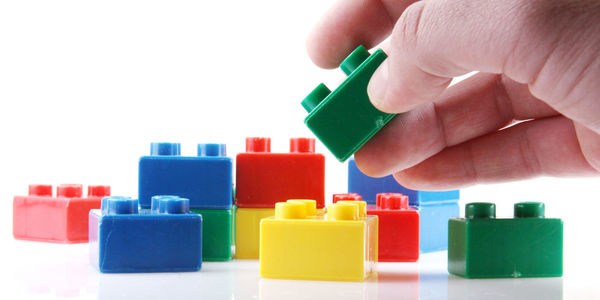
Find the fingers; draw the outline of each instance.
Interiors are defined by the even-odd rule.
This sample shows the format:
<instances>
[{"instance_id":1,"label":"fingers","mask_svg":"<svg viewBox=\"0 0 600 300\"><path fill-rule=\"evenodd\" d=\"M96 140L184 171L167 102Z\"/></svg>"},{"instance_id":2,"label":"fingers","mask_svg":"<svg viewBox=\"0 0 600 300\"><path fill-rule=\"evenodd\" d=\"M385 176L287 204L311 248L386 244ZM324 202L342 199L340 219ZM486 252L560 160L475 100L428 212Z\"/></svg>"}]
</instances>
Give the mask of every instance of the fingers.
<instances>
[{"instance_id":1,"label":"fingers","mask_svg":"<svg viewBox=\"0 0 600 300\"><path fill-rule=\"evenodd\" d=\"M598 171L591 167L581 152L572 121L561 116L547 118L521 123L512 127L449 148L413 167L394 174L395 178L402 184L410 188L425 190L452 189L478 183L493 182L523 179L541 175L558 176L573 176L598 175Z\"/></svg>"},{"instance_id":2,"label":"fingers","mask_svg":"<svg viewBox=\"0 0 600 300\"><path fill-rule=\"evenodd\" d=\"M527 85L520 84L500 75L480 73L467 79L448 89L434 102L398 116L391 121L375 136L355 154L357 165L365 174L373 176L382 176L411 167L450 146L456 145L477 137L499 130L513 121L552 116L557 113L546 104L533 97L529 92Z\"/></svg>"},{"instance_id":3,"label":"fingers","mask_svg":"<svg viewBox=\"0 0 600 300\"><path fill-rule=\"evenodd\" d=\"M424 103L431 102L446 89L452 78L475 70L492 73L502 73L519 82L528 83L533 81L560 40L563 28L570 24L563 24L562 15L552 18L547 14L555 8L550 5L558 1L530 0L508 0L504 1L488 0L439 0L417 2L407 8L394 27L391 40L391 51L388 58L374 74L368 88L369 95L374 105L383 111L397 113L408 111Z\"/></svg>"},{"instance_id":4,"label":"fingers","mask_svg":"<svg viewBox=\"0 0 600 300\"><path fill-rule=\"evenodd\" d=\"M328 11L309 36L307 43L308 54L316 64L325 68L336 68L346 56L359 45L363 45L368 48L375 46L389 36L396 21L406 7L417 0L341 0Z\"/></svg>"},{"instance_id":5,"label":"fingers","mask_svg":"<svg viewBox=\"0 0 600 300\"><path fill-rule=\"evenodd\" d=\"M592 130L578 124L575 124L575 127L580 146L584 155L589 164L597 170L600 171L600 135Z\"/></svg>"}]
</instances>

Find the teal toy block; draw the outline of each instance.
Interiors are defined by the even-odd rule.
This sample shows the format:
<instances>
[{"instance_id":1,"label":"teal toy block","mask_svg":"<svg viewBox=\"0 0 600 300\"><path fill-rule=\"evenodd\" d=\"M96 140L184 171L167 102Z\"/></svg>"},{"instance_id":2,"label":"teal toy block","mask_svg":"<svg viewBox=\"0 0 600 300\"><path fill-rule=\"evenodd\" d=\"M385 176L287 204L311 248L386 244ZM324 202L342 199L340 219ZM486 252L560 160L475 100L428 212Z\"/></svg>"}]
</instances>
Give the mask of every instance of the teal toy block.
<instances>
[{"instance_id":1,"label":"teal toy block","mask_svg":"<svg viewBox=\"0 0 600 300\"><path fill-rule=\"evenodd\" d=\"M372 105L367 94L367 87L371 77L380 64L388 57L380 48L371 55L363 46L359 46L341 63L340 68L348 77L339 87L332 92L322 83L315 88L301 103L309 114L304 121L307 126L317 137L333 154L339 161L343 162L351 156L392 119L396 115L386 113L379 110Z\"/></svg>"},{"instance_id":2,"label":"teal toy block","mask_svg":"<svg viewBox=\"0 0 600 300\"><path fill-rule=\"evenodd\" d=\"M561 219L545 218L545 207L543 203L535 202L521 202L514 205L514 219L495 219L495 205L491 203L471 203L466 205L465 212L465 218L453 218L449 219L448 248L448 273L467 278L507 278L530 277L561 277L563 272L563 223Z\"/></svg>"}]
</instances>

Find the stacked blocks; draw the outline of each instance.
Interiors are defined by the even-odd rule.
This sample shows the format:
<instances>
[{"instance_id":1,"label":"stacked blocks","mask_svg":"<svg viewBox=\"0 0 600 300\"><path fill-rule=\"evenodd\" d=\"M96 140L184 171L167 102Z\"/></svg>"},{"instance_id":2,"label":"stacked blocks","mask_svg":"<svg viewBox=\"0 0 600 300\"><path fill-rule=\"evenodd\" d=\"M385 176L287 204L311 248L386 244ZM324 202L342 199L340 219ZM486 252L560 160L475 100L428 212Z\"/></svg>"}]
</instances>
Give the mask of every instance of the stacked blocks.
<instances>
[{"instance_id":1,"label":"stacked blocks","mask_svg":"<svg viewBox=\"0 0 600 300\"><path fill-rule=\"evenodd\" d=\"M329 205L327 209L327 217L317 213L315 202L308 200L291 200L276 204L275 216L263 219L260 225L260 275L265 278L308 280L362 281L376 272L376 268L378 245L377 241L378 223L378 216L366 216L366 203L361 201L351 201Z\"/></svg>"},{"instance_id":2,"label":"stacked blocks","mask_svg":"<svg viewBox=\"0 0 600 300\"><path fill-rule=\"evenodd\" d=\"M57 196L53 197L51 185L37 185L31 184L28 196L15 196L13 203L13 234L16 239L63 243L80 243L88 241L88 215L90 210L100 208L102 197L110 195L110 186L88 186L88 197L82 197L83 189L82 185L76 184L65 184L57 186Z\"/></svg>"},{"instance_id":3,"label":"stacked blocks","mask_svg":"<svg viewBox=\"0 0 600 300\"><path fill-rule=\"evenodd\" d=\"M286 199L315 199L317 209L324 209L325 177L325 160L323 155L315 153L315 140L308 138L291 138L290 143L290 153L270 153L270 138L246 138L246 153L238 154L236 160L236 229L235 236L236 258L247 259L259 259L259 225L262 218L273 216L276 203Z\"/></svg>"},{"instance_id":4,"label":"stacked blocks","mask_svg":"<svg viewBox=\"0 0 600 300\"><path fill-rule=\"evenodd\" d=\"M471 203L466 205L465 212L465 218L450 218L449 225L448 271L452 274L467 278L506 278L529 277L562 277L563 237L563 222L559 219L544 218L544 204L537 202L523 202L514 204L514 219L495 219L495 205L491 203Z\"/></svg>"},{"instance_id":5,"label":"stacked blocks","mask_svg":"<svg viewBox=\"0 0 600 300\"><path fill-rule=\"evenodd\" d=\"M203 229L203 261L226 261L231 259L232 255L231 247L232 235L232 159L226 156L226 146L222 144L198 144L198 157L180 157L180 143L151 143L151 155L142 157L139 163L139 200L142 208L150 208L150 199L156 195L174 195L189 199L191 211L202 215L204 224Z\"/></svg>"},{"instance_id":6,"label":"stacked blocks","mask_svg":"<svg viewBox=\"0 0 600 300\"><path fill-rule=\"evenodd\" d=\"M377 205L367 205L367 215L375 215L379 217L378 261L387 262L414 262L418 260L419 254L419 213L408 205L408 197L404 195L396 193L377 194ZM335 194L333 201L335 203L344 203L348 201L361 201L359 194Z\"/></svg>"},{"instance_id":7,"label":"stacked blocks","mask_svg":"<svg viewBox=\"0 0 600 300\"><path fill-rule=\"evenodd\" d=\"M139 200L126 197L107 197L102 199L102 210L93 209L89 212L90 263L102 273L168 272L198 271L201 267L202 257L202 217L189 211L189 200L175 196L154 196L152 200L151 210L145 209L139 210Z\"/></svg>"},{"instance_id":8,"label":"stacked blocks","mask_svg":"<svg viewBox=\"0 0 600 300\"><path fill-rule=\"evenodd\" d=\"M458 204L459 196L459 191L457 190L438 192L412 190L399 185L392 175L379 178L370 177L361 172L356 165L355 159L351 158L348 164L348 192L361 195L366 202L370 204L376 204L376 195L380 193L400 193L408 196L409 201L409 205L419 211L420 233L419 243L421 252L429 252L443 250L447 249L447 238L448 226L447 222L449 218L459 216L459 210Z\"/></svg>"},{"instance_id":9,"label":"stacked blocks","mask_svg":"<svg viewBox=\"0 0 600 300\"><path fill-rule=\"evenodd\" d=\"M382 112L372 105L367 94L367 86L373 73L388 56L380 49L371 55L363 46L359 46L341 63L340 68L348 77L339 87L332 92L323 83L316 87L301 103L309 114L304 121L307 126L334 155L341 162L345 161L391 120L395 115Z\"/></svg>"}]
</instances>

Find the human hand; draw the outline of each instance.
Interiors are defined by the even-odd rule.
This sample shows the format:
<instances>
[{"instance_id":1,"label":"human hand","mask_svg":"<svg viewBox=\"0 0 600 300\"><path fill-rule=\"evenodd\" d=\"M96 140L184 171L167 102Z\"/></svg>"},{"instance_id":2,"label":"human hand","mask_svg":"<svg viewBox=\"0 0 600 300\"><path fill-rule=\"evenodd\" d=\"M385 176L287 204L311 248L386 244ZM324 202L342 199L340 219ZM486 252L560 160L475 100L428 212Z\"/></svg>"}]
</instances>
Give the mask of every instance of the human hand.
<instances>
[{"instance_id":1,"label":"human hand","mask_svg":"<svg viewBox=\"0 0 600 300\"><path fill-rule=\"evenodd\" d=\"M600 1L546 0L426 0L418 2L407 0L342 0L327 13L310 36L307 45L310 56L318 66L334 68L360 43L369 49L391 36L390 41L382 46L389 56L372 77L368 89L371 102L380 110L391 113L403 113L395 118L355 154L357 166L368 175L381 176L393 173L401 184L414 189L449 189L477 183L522 179L539 175L558 176L579 176L598 175L600 168ZM472 71L480 72L448 89L452 78Z\"/></svg>"}]
</instances>

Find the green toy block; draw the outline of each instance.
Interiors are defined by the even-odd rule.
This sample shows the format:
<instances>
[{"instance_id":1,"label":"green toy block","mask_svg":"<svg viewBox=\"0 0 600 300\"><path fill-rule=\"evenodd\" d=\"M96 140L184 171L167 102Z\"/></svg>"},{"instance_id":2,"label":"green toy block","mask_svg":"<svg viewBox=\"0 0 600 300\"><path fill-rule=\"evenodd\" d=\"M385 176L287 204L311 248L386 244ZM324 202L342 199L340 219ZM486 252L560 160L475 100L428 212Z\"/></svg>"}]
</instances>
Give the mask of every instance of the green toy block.
<instances>
[{"instance_id":1,"label":"green toy block","mask_svg":"<svg viewBox=\"0 0 600 300\"><path fill-rule=\"evenodd\" d=\"M367 94L367 86L371 77L380 64L388 57L380 48L371 55L363 46L359 46L341 63L340 67L348 77L339 87L332 92L322 83L313 90L301 103L309 114L304 121L307 126L334 155L340 162L344 162L392 119L396 115L382 112L372 105Z\"/></svg>"},{"instance_id":2,"label":"green toy block","mask_svg":"<svg viewBox=\"0 0 600 300\"><path fill-rule=\"evenodd\" d=\"M226 261L231 260L232 256L231 248L232 249L231 237L232 233L232 218L233 214L231 209L191 209L191 211L201 215L203 220L202 231L202 261Z\"/></svg>"},{"instance_id":3,"label":"green toy block","mask_svg":"<svg viewBox=\"0 0 600 300\"><path fill-rule=\"evenodd\" d=\"M466 205L465 218L450 218L449 223L448 246L448 273L467 278L507 278L530 277L561 277L563 272L563 223L561 219L544 218L544 204L537 202L521 202L514 205L514 219L495 219L495 205L491 203L471 203Z\"/></svg>"}]
</instances>

